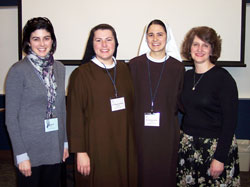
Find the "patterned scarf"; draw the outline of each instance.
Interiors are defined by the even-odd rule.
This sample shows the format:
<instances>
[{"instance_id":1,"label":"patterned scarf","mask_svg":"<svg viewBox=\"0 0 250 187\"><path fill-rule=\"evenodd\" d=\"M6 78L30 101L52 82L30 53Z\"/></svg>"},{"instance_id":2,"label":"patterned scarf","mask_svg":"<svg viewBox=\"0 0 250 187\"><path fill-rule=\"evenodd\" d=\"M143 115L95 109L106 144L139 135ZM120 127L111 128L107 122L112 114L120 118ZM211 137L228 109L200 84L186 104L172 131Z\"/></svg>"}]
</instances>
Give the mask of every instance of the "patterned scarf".
<instances>
[{"instance_id":1,"label":"patterned scarf","mask_svg":"<svg viewBox=\"0 0 250 187\"><path fill-rule=\"evenodd\" d=\"M55 79L53 65L54 62L53 55L49 53L43 58L36 55L31 49L29 53L27 56L31 63L34 67L40 79L44 84L47 90L47 95L48 101L46 115L47 119L52 118L53 116L53 111L55 108L55 101L57 93L56 94L57 85Z\"/></svg>"}]
</instances>

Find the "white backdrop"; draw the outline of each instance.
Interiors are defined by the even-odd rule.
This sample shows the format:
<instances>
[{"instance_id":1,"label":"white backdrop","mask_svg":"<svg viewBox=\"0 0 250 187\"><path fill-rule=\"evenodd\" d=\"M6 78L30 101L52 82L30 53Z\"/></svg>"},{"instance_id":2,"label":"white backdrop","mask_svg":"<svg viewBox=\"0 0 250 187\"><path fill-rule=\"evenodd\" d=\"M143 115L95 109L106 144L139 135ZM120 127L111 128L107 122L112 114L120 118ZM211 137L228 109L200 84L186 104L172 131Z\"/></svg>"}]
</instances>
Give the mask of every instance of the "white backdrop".
<instances>
[{"instance_id":1,"label":"white backdrop","mask_svg":"<svg viewBox=\"0 0 250 187\"><path fill-rule=\"evenodd\" d=\"M22 18L23 26L31 17L42 16L48 17L53 23L58 41L58 48L55 57L58 59L69 60L78 60L82 58L89 32L95 25L102 23L107 23L112 25L117 32L120 45L118 49L118 59L123 59L127 60L137 55L138 47L140 43L145 25L155 18L168 22L172 29L179 47L188 30L195 26L206 25L214 28L221 36L223 41L222 52L220 60L225 61L240 61L241 18L241 12L242 0L184 0L102 0L46 0L26 0L22 2Z\"/></svg>"}]
</instances>

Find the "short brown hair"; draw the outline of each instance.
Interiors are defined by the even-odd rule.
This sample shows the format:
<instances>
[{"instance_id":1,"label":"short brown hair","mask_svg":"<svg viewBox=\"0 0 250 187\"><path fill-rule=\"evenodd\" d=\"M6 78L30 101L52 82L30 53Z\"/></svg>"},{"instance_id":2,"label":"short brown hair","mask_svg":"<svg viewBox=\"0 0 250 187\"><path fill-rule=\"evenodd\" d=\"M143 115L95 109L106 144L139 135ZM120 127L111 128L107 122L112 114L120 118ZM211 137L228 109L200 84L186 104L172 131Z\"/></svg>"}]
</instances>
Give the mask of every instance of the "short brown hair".
<instances>
[{"instance_id":1,"label":"short brown hair","mask_svg":"<svg viewBox=\"0 0 250 187\"><path fill-rule=\"evenodd\" d=\"M186 35L182 44L181 50L181 54L185 59L193 61L190 53L191 51L191 47L195 36L196 36L201 39L201 40L210 44L211 45L212 53L210 56L210 61L215 64L217 60L220 56L221 52L221 39L219 35L217 34L215 30L209 27L203 26L199 27L195 27L190 30Z\"/></svg>"}]
</instances>

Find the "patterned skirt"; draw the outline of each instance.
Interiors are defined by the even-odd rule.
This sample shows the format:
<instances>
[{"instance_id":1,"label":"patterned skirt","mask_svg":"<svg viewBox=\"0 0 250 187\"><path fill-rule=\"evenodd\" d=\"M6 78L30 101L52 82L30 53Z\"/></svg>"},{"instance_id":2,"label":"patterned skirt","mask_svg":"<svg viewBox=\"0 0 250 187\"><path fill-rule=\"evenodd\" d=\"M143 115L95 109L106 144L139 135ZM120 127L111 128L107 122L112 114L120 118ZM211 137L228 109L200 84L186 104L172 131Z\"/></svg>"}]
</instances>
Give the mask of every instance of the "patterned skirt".
<instances>
[{"instance_id":1,"label":"patterned skirt","mask_svg":"<svg viewBox=\"0 0 250 187\"><path fill-rule=\"evenodd\" d=\"M223 187L230 187L228 186L236 187L240 186L240 174L239 167L238 148L235 136L233 138L231 146L229 151L229 155L228 162L224 166L224 170L221 175L217 179L213 179L209 174L210 164L213 158L214 153L216 149L217 139L213 138L203 138L199 137L195 138L186 134L181 132L180 140L180 145L178 153L177 178L177 186L181 186L185 187L192 186L201 186L218 187L216 186Z\"/></svg>"}]
</instances>

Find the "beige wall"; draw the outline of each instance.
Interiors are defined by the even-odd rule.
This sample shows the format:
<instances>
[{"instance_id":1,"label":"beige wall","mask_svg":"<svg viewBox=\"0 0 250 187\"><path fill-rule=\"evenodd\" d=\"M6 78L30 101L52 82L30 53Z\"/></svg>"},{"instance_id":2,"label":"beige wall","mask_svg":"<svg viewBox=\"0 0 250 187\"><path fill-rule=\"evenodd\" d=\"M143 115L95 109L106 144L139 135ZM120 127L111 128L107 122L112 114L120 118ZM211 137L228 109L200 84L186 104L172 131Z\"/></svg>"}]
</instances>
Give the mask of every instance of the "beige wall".
<instances>
[{"instance_id":1,"label":"beige wall","mask_svg":"<svg viewBox=\"0 0 250 187\"><path fill-rule=\"evenodd\" d=\"M4 94L4 84L6 75L9 68L12 64L18 60L18 30L17 11L17 7L7 7L1 8L0 6L0 23L1 27L0 32L0 94Z\"/></svg>"}]
</instances>

